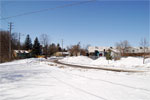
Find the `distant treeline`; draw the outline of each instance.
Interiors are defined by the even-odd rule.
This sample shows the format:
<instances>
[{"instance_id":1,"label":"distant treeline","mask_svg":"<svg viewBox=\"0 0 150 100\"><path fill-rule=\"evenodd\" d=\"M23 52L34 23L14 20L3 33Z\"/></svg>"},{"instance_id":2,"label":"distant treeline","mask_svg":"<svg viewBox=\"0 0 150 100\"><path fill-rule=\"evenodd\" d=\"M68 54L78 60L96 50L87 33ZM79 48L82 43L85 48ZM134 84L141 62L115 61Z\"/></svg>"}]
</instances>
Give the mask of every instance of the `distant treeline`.
<instances>
[{"instance_id":1,"label":"distant treeline","mask_svg":"<svg viewBox=\"0 0 150 100\"><path fill-rule=\"evenodd\" d=\"M55 44L55 43L48 44L48 43L46 40L47 44L42 44L43 42L41 44L38 38L36 37L34 41L34 43L32 43L32 41L30 37L30 35L27 35L25 40L24 43L20 43L19 40L18 33L12 33L10 37L9 31L2 31L1 29L0 34L0 62L4 62L9 61L17 58L13 55L14 50L25 50L30 51L30 56L27 57L36 57L38 55L42 55L51 56L55 53L59 51L59 52L63 51L67 51L66 50L61 48L59 44ZM9 56L9 50L10 48L9 47L11 41L11 59ZM40 38L43 39L45 42L45 38ZM46 36L45 36L46 38L48 37Z\"/></svg>"}]
</instances>

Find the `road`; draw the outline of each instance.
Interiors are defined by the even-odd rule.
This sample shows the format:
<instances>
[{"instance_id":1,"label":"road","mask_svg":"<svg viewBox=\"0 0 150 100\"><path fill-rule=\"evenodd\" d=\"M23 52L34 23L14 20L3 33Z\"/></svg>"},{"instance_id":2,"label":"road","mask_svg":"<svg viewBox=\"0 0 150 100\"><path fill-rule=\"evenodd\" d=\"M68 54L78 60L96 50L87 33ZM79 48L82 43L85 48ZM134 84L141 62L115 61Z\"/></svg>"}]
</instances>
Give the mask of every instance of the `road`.
<instances>
[{"instance_id":1,"label":"road","mask_svg":"<svg viewBox=\"0 0 150 100\"><path fill-rule=\"evenodd\" d=\"M136 72L145 72L147 71L142 70L138 70L128 69L130 70L127 69L115 68L101 67L103 66L95 67L88 66L78 65L68 64L61 62L57 61L59 60L53 60L55 61L51 61L58 64L65 65L69 67L79 68L88 69L93 69L104 70L109 71L122 72L133 72L131 73Z\"/></svg>"}]
</instances>

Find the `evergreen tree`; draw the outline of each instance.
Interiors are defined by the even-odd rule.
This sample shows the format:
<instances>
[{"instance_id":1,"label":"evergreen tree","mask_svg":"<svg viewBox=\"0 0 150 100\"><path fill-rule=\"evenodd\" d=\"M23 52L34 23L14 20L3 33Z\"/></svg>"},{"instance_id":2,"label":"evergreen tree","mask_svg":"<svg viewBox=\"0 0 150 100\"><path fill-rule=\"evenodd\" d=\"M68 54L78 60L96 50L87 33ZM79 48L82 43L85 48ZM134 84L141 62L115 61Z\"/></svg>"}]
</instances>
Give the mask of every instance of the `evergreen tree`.
<instances>
[{"instance_id":1,"label":"evergreen tree","mask_svg":"<svg viewBox=\"0 0 150 100\"><path fill-rule=\"evenodd\" d=\"M36 37L34 41L33 49L32 50L32 54L34 57L38 55L41 55L41 49L39 41L37 37Z\"/></svg>"},{"instance_id":2,"label":"evergreen tree","mask_svg":"<svg viewBox=\"0 0 150 100\"><path fill-rule=\"evenodd\" d=\"M60 44L58 42L57 47L57 51L60 52L61 50Z\"/></svg>"},{"instance_id":3,"label":"evergreen tree","mask_svg":"<svg viewBox=\"0 0 150 100\"><path fill-rule=\"evenodd\" d=\"M29 34L26 36L25 45L25 50L31 50L32 48L32 42L30 37Z\"/></svg>"}]
</instances>

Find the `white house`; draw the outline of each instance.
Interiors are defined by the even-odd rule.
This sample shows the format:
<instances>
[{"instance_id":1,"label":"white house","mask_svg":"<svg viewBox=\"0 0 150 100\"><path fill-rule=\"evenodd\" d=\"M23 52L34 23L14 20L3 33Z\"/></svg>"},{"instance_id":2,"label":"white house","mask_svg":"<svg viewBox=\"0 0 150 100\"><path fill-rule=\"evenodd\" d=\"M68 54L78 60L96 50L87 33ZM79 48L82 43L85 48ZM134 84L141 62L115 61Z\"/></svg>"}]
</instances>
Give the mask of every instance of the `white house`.
<instances>
[{"instance_id":1,"label":"white house","mask_svg":"<svg viewBox=\"0 0 150 100\"><path fill-rule=\"evenodd\" d=\"M144 48L140 47L131 47L127 49L126 48L125 53L143 53L144 52ZM149 47L147 48L146 48L145 52L150 53L150 47Z\"/></svg>"},{"instance_id":2,"label":"white house","mask_svg":"<svg viewBox=\"0 0 150 100\"><path fill-rule=\"evenodd\" d=\"M99 47L95 46L92 46L88 47L88 53L91 54L95 54L96 52L98 53L94 56L104 56L107 50L108 52L109 49L113 49L113 47Z\"/></svg>"},{"instance_id":3,"label":"white house","mask_svg":"<svg viewBox=\"0 0 150 100\"><path fill-rule=\"evenodd\" d=\"M88 47L88 53L91 55L100 57L98 56L105 56L105 53L109 50L111 50L111 56L114 57L118 56L116 57L120 56L120 52L117 48L116 50L116 47L103 47L92 46ZM130 47L126 49L125 48L124 53L130 53L128 54L135 53L133 54L143 53L144 49L141 47ZM147 53L150 53L150 48L149 46L146 50Z\"/></svg>"}]
</instances>

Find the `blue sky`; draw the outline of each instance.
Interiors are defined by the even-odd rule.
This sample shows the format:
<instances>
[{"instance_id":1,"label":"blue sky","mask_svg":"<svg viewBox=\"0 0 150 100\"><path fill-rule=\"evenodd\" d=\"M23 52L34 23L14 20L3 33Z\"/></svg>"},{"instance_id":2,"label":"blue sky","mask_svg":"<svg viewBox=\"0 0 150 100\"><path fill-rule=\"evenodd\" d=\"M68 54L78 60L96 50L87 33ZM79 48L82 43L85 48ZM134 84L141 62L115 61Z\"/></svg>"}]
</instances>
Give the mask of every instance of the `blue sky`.
<instances>
[{"instance_id":1,"label":"blue sky","mask_svg":"<svg viewBox=\"0 0 150 100\"><path fill-rule=\"evenodd\" d=\"M149 1L144 0L144 1L137 0L128 1L124 0L124 1L119 0L113 1L114 0L103 1L99 1L78 5L70 7L61 8L33 14L29 15L12 18L5 20L1 21L2 29L7 30L8 28L8 22L13 22L14 24L13 28L13 32L19 32L26 35L29 34L34 42L35 37L41 34L48 34L50 38L50 42L61 43L62 38L64 41L64 45L67 46L81 42L81 46L89 44L93 46L114 46L115 43L124 40L128 40L132 46L139 46L140 39L145 37L150 40L149 21L149 5L150 5ZM47 8L51 8L62 5L69 4L73 3L78 1L70 2L72 1L2 1L1 6L2 10L1 17L6 17L19 14L28 12L35 11ZM24 40L25 36L21 36L22 43Z\"/></svg>"}]
</instances>

